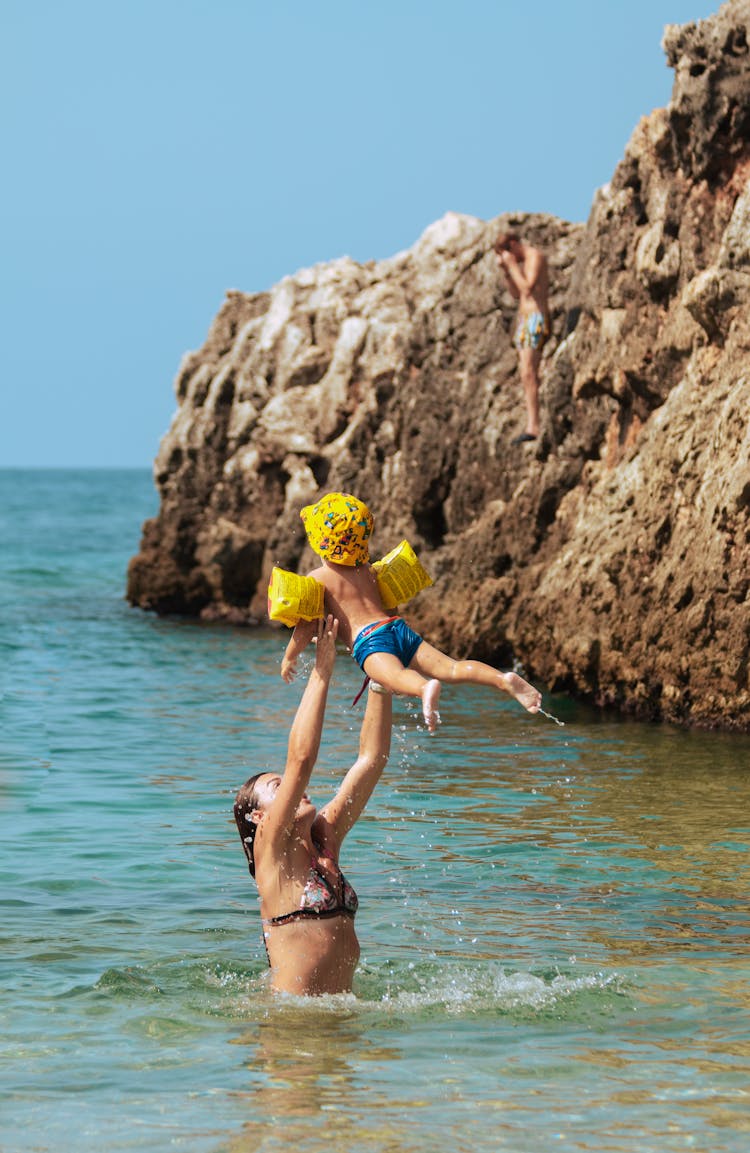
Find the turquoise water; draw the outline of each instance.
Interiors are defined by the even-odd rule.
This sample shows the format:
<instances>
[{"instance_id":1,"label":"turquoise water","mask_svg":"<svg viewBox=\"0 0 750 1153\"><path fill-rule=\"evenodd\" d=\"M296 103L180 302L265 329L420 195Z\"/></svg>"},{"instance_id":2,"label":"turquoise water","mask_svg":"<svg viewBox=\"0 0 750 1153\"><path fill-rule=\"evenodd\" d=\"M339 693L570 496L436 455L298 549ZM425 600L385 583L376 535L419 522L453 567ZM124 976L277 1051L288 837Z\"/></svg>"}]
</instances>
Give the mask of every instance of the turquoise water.
<instances>
[{"instance_id":1,"label":"turquoise water","mask_svg":"<svg viewBox=\"0 0 750 1153\"><path fill-rule=\"evenodd\" d=\"M164 620L130 609L123 600L125 568L157 499L147 472L0 472L1 832L0 1146L5 1151L272 1151L294 1147L304 1153L470 1151L743 1151L750 1141L749 844L750 738L624 723L553 697L545 701L564 728L480 689L444 690L441 733L430 739L403 703L397 703L393 756L370 807L346 843L343 864L359 893L362 960L354 996L303 1002L269 995L255 897L231 818L232 793L250 772L280 766L300 688L280 682L281 635ZM351 660L340 658L312 797L323 802L353 756L360 712L349 707L359 683Z\"/></svg>"}]
</instances>

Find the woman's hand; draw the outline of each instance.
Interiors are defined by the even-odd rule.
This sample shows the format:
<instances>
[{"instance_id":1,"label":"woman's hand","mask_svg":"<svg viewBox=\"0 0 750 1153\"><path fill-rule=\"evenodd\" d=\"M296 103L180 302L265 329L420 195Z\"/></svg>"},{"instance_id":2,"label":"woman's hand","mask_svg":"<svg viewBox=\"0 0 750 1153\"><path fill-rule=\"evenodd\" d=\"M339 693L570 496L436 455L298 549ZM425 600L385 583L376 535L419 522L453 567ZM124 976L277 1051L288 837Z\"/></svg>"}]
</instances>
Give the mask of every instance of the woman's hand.
<instances>
[{"instance_id":1,"label":"woman's hand","mask_svg":"<svg viewBox=\"0 0 750 1153\"><path fill-rule=\"evenodd\" d=\"M315 669L324 680L329 680L332 673L336 655L336 640L338 632L339 621L330 614L318 622L317 634L312 638L316 646L316 654Z\"/></svg>"}]
</instances>

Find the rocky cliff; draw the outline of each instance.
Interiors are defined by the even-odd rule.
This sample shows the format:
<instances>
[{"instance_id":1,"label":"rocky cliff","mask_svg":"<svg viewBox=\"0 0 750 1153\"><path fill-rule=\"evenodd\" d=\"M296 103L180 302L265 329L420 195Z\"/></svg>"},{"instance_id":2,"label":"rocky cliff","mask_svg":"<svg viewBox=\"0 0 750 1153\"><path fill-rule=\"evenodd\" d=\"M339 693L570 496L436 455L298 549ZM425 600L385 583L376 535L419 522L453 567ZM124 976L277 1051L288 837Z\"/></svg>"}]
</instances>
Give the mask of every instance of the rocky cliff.
<instances>
[{"instance_id":1,"label":"rocky cliff","mask_svg":"<svg viewBox=\"0 0 750 1153\"><path fill-rule=\"evenodd\" d=\"M263 621L269 572L274 563L302 571L312 564L297 511L324 489L352 490L376 512L375 556L408 537L436 583L408 607L410 621L456 655L474 654L506 664L516 657L539 683L646 718L750 730L750 426L750 0L729 0L710 21L667 28L663 44L675 77L671 103L640 122L609 185L598 192L585 227L538 215L501 216L489 222L452 214L431 226L410 250L363 266L346 258L299 272L262 294L229 293L201 350L184 358L176 382L178 410L154 465L161 512L144 526L141 550L129 566L128 599L145 608L245 623ZM544 353L543 437L533 446L509 444L523 422L522 397L512 345L513 303L502 286L491 249L494 237L509 227L544 249L551 263L553 338Z\"/></svg>"}]
</instances>

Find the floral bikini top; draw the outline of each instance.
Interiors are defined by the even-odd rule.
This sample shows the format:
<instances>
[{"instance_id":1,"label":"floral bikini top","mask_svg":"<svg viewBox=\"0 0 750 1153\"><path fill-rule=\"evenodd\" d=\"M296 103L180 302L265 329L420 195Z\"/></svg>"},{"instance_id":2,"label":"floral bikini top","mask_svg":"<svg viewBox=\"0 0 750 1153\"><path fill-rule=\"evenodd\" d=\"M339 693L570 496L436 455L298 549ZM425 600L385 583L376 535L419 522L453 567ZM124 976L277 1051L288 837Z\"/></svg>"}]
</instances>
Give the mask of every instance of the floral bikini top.
<instances>
[{"instance_id":1,"label":"floral bikini top","mask_svg":"<svg viewBox=\"0 0 750 1153\"><path fill-rule=\"evenodd\" d=\"M264 925L277 925L304 918L317 918L344 915L353 920L358 907L358 897L336 864L337 879L335 888L320 870L315 859L313 859L306 883L300 899L299 907L287 913L264 919Z\"/></svg>"}]
</instances>

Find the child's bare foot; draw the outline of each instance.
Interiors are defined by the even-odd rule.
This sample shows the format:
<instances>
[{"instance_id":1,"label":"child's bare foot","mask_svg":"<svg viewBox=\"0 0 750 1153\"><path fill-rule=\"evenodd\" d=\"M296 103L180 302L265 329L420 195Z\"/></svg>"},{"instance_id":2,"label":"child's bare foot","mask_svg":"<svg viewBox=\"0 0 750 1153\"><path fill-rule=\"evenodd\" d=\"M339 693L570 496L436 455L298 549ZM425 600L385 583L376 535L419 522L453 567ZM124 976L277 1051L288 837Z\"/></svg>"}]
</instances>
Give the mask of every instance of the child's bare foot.
<instances>
[{"instance_id":1,"label":"child's bare foot","mask_svg":"<svg viewBox=\"0 0 750 1153\"><path fill-rule=\"evenodd\" d=\"M440 681L436 679L431 679L425 685L422 694L422 703L424 720L429 732L434 733L441 722L438 706L441 689L441 685Z\"/></svg>"},{"instance_id":2,"label":"child's bare foot","mask_svg":"<svg viewBox=\"0 0 750 1153\"><path fill-rule=\"evenodd\" d=\"M531 713L539 712L542 700L542 694L517 674L511 672L505 674L505 685L509 693L524 707Z\"/></svg>"}]
</instances>

